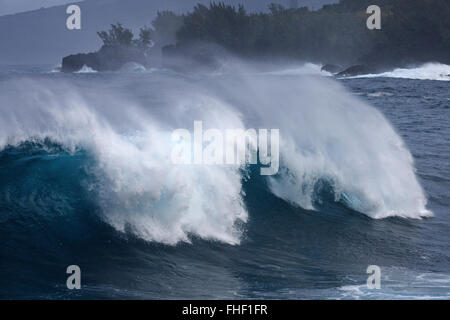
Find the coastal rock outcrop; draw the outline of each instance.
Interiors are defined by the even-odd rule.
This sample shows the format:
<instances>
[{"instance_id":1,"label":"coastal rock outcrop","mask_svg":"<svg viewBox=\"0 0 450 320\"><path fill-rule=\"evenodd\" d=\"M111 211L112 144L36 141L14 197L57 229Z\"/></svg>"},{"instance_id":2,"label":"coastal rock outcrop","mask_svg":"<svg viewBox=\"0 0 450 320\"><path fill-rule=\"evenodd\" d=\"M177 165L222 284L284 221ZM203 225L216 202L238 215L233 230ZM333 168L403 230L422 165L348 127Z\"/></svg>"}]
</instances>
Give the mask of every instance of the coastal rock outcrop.
<instances>
[{"instance_id":1,"label":"coastal rock outcrop","mask_svg":"<svg viewBox=\"0 0 450 320\"><path fill-rule=\"evenodd\" d=\"M97 71L114 71L118 70L127 63L134 62L145 66L148 62L148 58L144 51L138 49L133 47L117 46L110 46L112 47L103 46L98 52L83 54L76 54L67 56L63 58L61 72L76 72L80 70L85 66Z\"/></svg>"}]
</instances>

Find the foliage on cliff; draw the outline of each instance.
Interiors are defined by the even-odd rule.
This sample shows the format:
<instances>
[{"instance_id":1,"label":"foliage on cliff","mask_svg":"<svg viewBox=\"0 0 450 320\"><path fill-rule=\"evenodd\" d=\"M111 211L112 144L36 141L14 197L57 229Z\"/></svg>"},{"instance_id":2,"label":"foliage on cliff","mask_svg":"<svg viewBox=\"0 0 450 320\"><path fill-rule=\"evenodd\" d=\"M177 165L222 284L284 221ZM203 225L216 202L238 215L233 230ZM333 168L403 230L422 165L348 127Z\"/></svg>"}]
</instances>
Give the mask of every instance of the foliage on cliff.
<instances>
[{"instance_id":1,"label":"foliage on cliff","mask_svg":"<svg viewBox=\"0 0 450 320\"><path fill-rule=\"evenodd\" d=\"M176 49L181 50L199 42L214 43L236 54L252 57L259 56L277 56L321 62L348 64L356 62L378 64L401 64L434 60L446 63L450 63L450 0L380 0L376 2L382 9L382 30L369 30L366 26L367 14L366 9L374 1L366 0L341 0L339 4L327 5L317 11L310 11L307 7L294 9L286 8L280 5L272 4L268 13L254 13L248 14L242 6L236 7L214 2L210 6L198 5L188 14L184 16L183 24L178 31Z\"/></svg>"}]
</instances>

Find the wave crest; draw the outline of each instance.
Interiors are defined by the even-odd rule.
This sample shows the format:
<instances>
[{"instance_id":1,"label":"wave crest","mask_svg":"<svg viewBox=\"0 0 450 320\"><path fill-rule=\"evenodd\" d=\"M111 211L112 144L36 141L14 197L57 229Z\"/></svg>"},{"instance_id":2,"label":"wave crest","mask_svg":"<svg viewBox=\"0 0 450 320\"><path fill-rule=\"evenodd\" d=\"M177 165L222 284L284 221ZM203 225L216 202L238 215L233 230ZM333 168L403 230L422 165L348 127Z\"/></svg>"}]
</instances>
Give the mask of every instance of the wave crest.
<instances>
[{"instance_id":1,"label":"wave crest","mask_svg":"<svg viewBox=\"0 0 450 320\"><path fill-rule=\"evenodd\" d=\"M105 220L121 232L129 231L146 240L172 244L188 240L191 235L238 245L243 235L242 224L249 220L241 181L246 177L240 166L176 166L171 163L171 131L180 128L191 128L195 120L202 120L205 126L218 129L255 128L280 129L281 143L280 147L282 168L278 176L269 178L270 191L284 200L307 209L314 209L314 188L320 179L328 179L333 187L336 201L342 201L352 208L374 218L393 216L418 218L432 214L426 209L426 198L416 176L412 157L402 140L381 113L349 94L334 81L317 77L270 77L252 76L250 72L245 76L219 78L212 84L210 79L194 82L178 77L162 76L150 85L144 74L141 83L133 83L133 93L111 89L111 83L95 87L83 85L83 90L59 80L34 81L22 79L8 82L1 89L0 148L35 139L50 139L70 150L81 148L88 151L96 160L88 170L97 179L88 186L96 197ZM130 88L129 83L118 83L117 87ZM163 87L156 87L163 80ZM144 100L133 99L144 96Z\"/></svg>"},{"instance_id":2,"label":"wave crest","mask_svg":"<svg viewBox=\"0 0 450 320\"><path fill-rule=\"evenodd\" d=\"M448 65L437 63L428 63L419 67L413 68L399 68L394 70L390 72L386 72L378 74L372 74L357 76L353 78L372 78L377 77L400 78L404 79L427 80L450 81L450 66Z\"/></svg>"}]
</instances>

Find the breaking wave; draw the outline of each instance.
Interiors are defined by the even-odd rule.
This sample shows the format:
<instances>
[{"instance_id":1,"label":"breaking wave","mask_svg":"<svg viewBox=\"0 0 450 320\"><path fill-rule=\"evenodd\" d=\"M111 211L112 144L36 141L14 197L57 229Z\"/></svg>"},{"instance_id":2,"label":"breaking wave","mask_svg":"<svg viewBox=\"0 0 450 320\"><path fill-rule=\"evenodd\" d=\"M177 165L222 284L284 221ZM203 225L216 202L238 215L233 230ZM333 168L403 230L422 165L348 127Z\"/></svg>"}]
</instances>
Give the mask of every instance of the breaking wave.
<instances>
[{"instance_id":1,"label":"breaking wave","mask_svg":"<svg viewBox=\"0 0 450 320\"><path fill-rule=\"evenodd\" d=\"M334 200L373 218L399 217L416 218L432 215L426 208L427 200L415 174L413 159L403 141L380 112L348 93L333 80L307 76L294 79L279 74L270 77L246 76L220 78L214 83L166 75L151 84L146 76L139 81L114 83L95 87L47 79L43 81L22 79L10 80L1 88L0 149L7 166L14 166L25 161L36 161L50 170L59 168L58 162L73 159L80 152L85 155L79 168L84 172L80 185L96 200L101 218L120 232L130 232L143 239L172 245L181 242L189 242L192 236L239 245L245 230L245 225L249 218L243 181L254 178L248 166L175 166L170 161L172 147L171 132L179 128L191 129L195 120L203 121L205 128L227 129L252 128L280 129L281 168L278 175L266 179L267 191L295 206L313 210L321 200L320 186L326 184L333 190ZM70 196L63 190L53 190L52 194L39 199L39 203L57 201L62 207ZM36 194L41 186L38 178L32 183L22 183L15 188L30 188L26 194ZM13 211L17 203L11 193L2 193L2 203ZM20 183L3 179L2 190L10 190L4 184ZM31 146L40 150L38 154L22 150ZM21 171L22 180L31 175L30 170ZM55 178L65 180L64 172ZM13 153L20 157L9 157Z\"/></svg>"}]
</instances>

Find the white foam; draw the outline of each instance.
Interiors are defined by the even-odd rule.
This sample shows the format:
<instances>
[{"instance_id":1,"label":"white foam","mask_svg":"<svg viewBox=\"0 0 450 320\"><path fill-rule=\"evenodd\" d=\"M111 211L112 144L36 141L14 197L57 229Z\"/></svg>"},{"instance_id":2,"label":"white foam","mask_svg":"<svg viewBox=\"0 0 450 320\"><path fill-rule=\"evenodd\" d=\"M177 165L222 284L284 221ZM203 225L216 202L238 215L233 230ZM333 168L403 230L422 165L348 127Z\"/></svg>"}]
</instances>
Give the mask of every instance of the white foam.
<instances>
[{"instance_id":1,"label":"white foam","mask_svg":"<svg viewBox=\"0 0 450 320\"><path fill-rule=\"evenodd\" d=\"M450 275L439 273L420 273L403 268L387 267L382 267L381 288L377 290L369 289L366 284L344 286L339 288L337 293L330 292L328 296L334 296L338 299L350 299L354 300L363 299L383 299L406 300L425 300L450 299L450 292L448 289L450 285Z\"/></svg>"},{"instance_id":2,"label":"white foam","mask_svg":"<svg viewBox=\"0 0 450 320\"><path fill-rule=\"evenodd\" d=\"M386 97L393 96L393 94L392 93L380 91L381 92L376 92L367 94L368 97Z\"/></svg>"},{"instance_id":3,"label":"white foam","mask_svg":"<svg viewBox=\"0 0 450 320\"><path fill-rule=\"evenodd\" d=\"M78 71L74 73L97 73L97 71L85 65L83 65L83 67Z\"/></svg>"},{"instance_id":4,"label":"white foam","mask_svg":"<svg viewBox=\"0 0 450 320\"><path fill-rule=\"evenodd\" d=\"M61 71L61 67L62 69L61 65L58 65L54 66L52 70L51 70L46 73L60 73Z\"/></svg>"},{"instance_id":5,"label":"white foam","mask_svg":"<svg viewBox=\"0 0 450 320\"><path fill-rule=\"evenodd\" d=\"M426 197L416 177L412 156L399 136L380 112L348 93L337 82L321 77L263 77L247 72L244 76L221 80L220 90L210 90L210 79L193 84L183 78L167 78L163 92L146 84L146 77L141 90L158 98L164 109L164 113L132 98L141 94L112 89L84 86L83 93L59 80L49 79L45 81L19 79L5 82L0 91L0 149L7 144L18 144L24 140L50 138L72 150L81 147L89 151L97 161L90 169L98 181L90 187L96 193L106 221L121 231L129 230L146 240L172 244L189 240L191 235L238 245L243 231L238 225L247 221L248 215L243 199L241 168L234 166L175 166L170 161L172 146L170 140L172 129L191 128L195 120L202 120L205 127L221 129L253 128L280 129L281 144L280 148L282 168L278 176L269 179L270 189L275 195L303 208L314 208L314 187L320 179L326 178L334 185L336 200L342 199L355 209L374 218L397 216L416 218L432 215L426 208ZM121 79L121 86L127 88L126 79Z\"/></svg>"},{"instance_id":6,"label":"white foam","mask_svg":"<svg viewBox=\"0 0 450 320\"><path fill-rule=\"evenodd\" d=\"M138 63L134 62L130 62L128 63L127 63L120 68L120 72L140 73L148 72L147 71L147 69L142 65Z\"/></svg>"},{"instance_id":7,"label":"white foam","mask_svg":"<svg viewBox=\"0 0 450 320\"><path fill-rule=\"evenodd\" d=\"M377 77L400 78L406 79L427 80L450 81L450 66L448 65L436 63L428 63L419 67L413 68L402 68L396 69L392 71L378 74L372 74L357 76L352 78L370 78Z\"/></svg>"}]
</instances>

